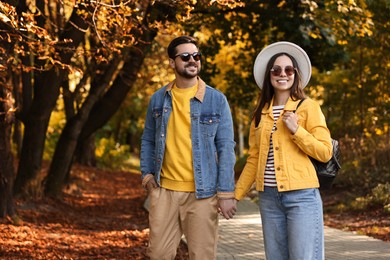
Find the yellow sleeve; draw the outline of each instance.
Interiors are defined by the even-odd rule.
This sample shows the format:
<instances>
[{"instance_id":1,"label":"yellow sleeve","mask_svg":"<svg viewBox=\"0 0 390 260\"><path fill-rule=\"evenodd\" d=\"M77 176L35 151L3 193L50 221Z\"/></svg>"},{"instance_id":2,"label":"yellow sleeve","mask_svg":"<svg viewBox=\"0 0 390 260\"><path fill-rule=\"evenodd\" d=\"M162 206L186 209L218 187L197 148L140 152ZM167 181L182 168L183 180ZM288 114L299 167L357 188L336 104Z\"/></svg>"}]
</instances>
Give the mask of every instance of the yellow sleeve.
<instances>
[{"instance_id":1,"label":"yellow sleeve","mask_svg":"<svg viewBox=\"0 0 390 260\"><path fill-rule=\"evenodd\" d=\"M249 143L249 157L248 157L244 168L237 182L235 190L235 199L240 200L246 196L252 185L255 181L258 166L259 154L259 146L256 142L255 131L255 125L253 120L250 128Z\"/></svg>"}]
</instances>

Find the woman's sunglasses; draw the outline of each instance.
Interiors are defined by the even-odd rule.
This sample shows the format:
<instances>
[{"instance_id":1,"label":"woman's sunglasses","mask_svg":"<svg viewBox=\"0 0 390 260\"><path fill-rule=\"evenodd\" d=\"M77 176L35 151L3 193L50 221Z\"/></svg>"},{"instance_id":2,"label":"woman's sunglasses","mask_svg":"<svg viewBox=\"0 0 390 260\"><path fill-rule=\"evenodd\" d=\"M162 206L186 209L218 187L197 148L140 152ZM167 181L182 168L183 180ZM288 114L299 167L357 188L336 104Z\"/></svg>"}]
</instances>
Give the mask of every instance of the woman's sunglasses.
<instances>
[{"instance_id":1,"label":"woman's sunglasses","mask_svg":"<svg viewBox=\"0 0 390 260\"><path fill-rule=\"evenodd\" d=\"M273 76L280 76L282 72L283 69L279 66L275 65L275 67L274 65L270 71ZM297 70L292 66L286 66L284 69L285 72L287 76L291 76L295 74L295 70Z\"/></svg>"},{"instance_id":2,"label":"woman's sunglasses","mask_svg":"<svg viewBox=\"0 0 390 260\"><path fill-rule=\"evenodd\" d=\"M191 54L186 52L185 53L179 54L174 57L174 58L179 57L180 57L182 61L186 62L190 60L191 56L192 56L195 61L199 61L201 58L201 53L199 52L195 52Z\"/></svg>"}]
</instances>

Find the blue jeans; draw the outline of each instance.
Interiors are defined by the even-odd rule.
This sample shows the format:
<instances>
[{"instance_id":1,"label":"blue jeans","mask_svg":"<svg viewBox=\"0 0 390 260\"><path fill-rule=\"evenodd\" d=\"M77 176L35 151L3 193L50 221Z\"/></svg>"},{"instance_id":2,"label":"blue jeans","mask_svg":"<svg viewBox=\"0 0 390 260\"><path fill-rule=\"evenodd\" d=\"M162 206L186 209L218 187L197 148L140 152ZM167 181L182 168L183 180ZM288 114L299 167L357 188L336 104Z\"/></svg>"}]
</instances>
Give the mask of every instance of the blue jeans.
<instances>
[{"instance_id":1,"label":"blue jeans","mask_svg":"<svg viewBox=\"0 0 390 260\"><path fill-rule=\"evenodd\" d=\"M324 260L324 239L323 216L322 200L318 189L307 189L284 192L278 192L276 188L271 188L265 187L264 191L259 193L259 205L262 222L266 259L273 260Z\"/></svg>"}]
</instances>

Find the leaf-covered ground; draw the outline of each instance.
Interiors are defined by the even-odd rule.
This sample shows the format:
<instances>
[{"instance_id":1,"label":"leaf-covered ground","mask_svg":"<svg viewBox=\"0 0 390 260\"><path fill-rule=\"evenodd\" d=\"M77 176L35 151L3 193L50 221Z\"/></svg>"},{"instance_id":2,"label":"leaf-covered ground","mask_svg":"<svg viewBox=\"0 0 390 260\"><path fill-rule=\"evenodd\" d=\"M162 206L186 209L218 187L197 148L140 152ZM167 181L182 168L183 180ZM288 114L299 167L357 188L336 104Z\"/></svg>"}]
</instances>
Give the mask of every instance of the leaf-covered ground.
<instances>
[{"instance_id":1,"label":"leaf-covered ground","mask_svg":"<svg viewBox=\"0 0 390 260\"><path fill-rule=\"evenodd\" d=\"M147 194L141 187L139 175L126 172L115 172L77 166L72 169L72 180L66 189L62 200L42 199L31 201L17 200L17 209L20 219L20 224L8 219L0 221L0 259L147 259L145 255L149 231L147 213L142 206ZM176 259L187 259L185 245L181 245Z\"/></svg>"},{"instance_id":2,"label":"leaf-covered ground","mask_svg":"<svg viewBox=\"0 0 390 260\"><path fill-rule=\"evenodd\" d=\"M62 200L51 199L17 200L17 209L20 219L18 221L7 219L0 221L0 259L147 259L145 255L149 231L147 213L142 207L147 194L140 186L140 176L136 174L127 172L107 171L84 167L74 166L72 172L72 180L66 188ZM363 213L350 212L338 213L326 213L325 218L326 225L346 230L351 230L390 242L390 227L389 218L376 209ZM324 206L331 206L338 201L338 194L329 193L324 195ZM176 259L188 259L185 245L181 244Z\"/></svg>"},{"instance_id":3,"label":"leaf-covered ground","mask_svg":"<svg viewBox=\"0 0 390 260\"><path fill-rule=\"evenodd\" d=\"M361 235L365 235L385 241L390 242L390 215L385 213L383 207L374 207L363 211L354 211L345 207L341 207L339 206L351 202L348 202L352 196L347 192L340 190L330 190L322 193L325 214L324 215L325 225L346 231L351 231Z\"/></svg>"}]
</instances>

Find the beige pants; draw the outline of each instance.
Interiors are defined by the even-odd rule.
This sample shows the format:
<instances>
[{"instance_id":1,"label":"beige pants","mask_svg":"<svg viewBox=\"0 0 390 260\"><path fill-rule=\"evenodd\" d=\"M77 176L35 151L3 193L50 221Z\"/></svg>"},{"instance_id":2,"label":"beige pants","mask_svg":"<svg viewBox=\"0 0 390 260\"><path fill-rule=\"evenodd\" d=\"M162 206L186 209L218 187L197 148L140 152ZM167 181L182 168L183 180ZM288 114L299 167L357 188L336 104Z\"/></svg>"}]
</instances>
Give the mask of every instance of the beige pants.
<instances>
[{"instance_id":1,"label":"beige pants","mask_svg":"<svg viewBox=\"0 0 390 260\"><path fill-rule=\"evenodd\" d=\"M216 259L216 253L218 234L217 196L205 199L196 199L194 193L190 192L182 192L167 190L163 188L156 188L150 194L149 222L150 232L149 245L147 253L151 260L174 260L182 235L184 234L186 238L189 252L189 256L191 260L199 260Z\"/></svg>"}]
</instances>

